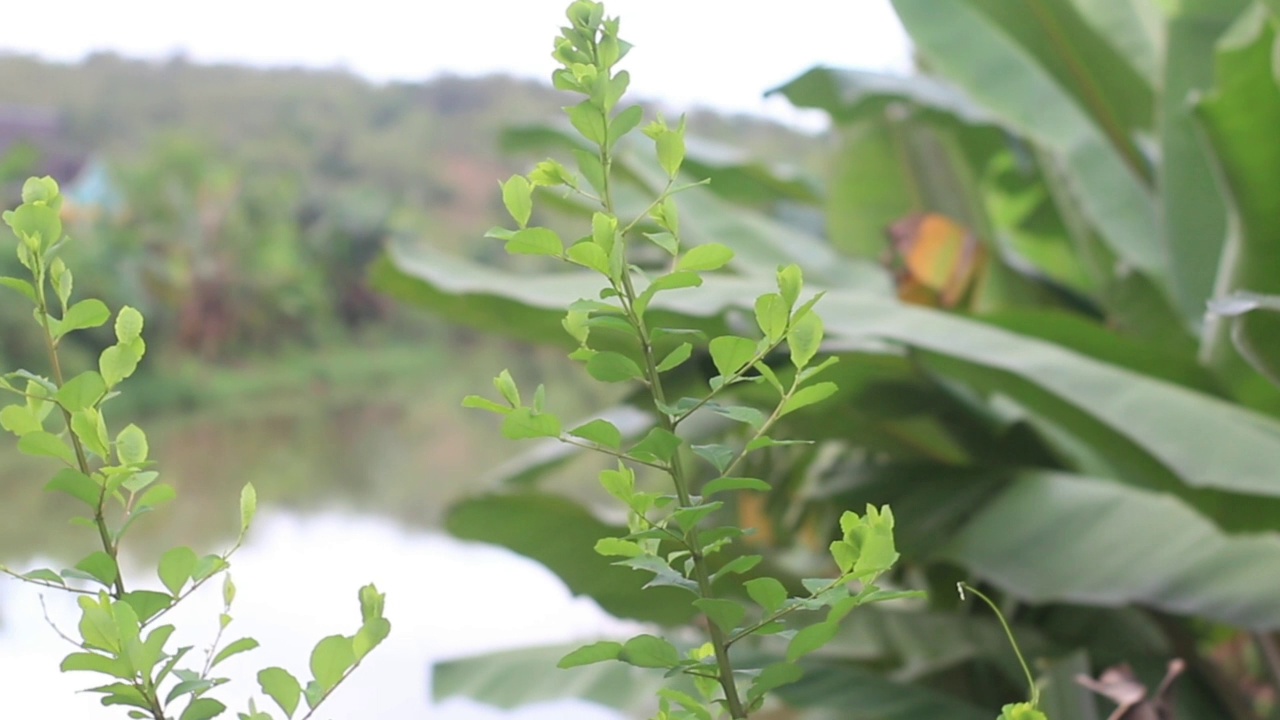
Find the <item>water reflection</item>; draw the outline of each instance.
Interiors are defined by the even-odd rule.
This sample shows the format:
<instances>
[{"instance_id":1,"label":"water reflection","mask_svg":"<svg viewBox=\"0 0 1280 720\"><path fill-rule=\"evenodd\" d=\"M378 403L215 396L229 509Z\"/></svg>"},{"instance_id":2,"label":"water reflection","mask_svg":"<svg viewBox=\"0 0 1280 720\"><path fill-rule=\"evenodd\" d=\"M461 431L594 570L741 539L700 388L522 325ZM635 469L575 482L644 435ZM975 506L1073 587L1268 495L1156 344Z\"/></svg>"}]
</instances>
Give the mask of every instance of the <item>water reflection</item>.
<instances>
[{"instance_id":1,"label":"water reflection","mask_svg":"<svg viewBox=\"0 0 1280 720\"><path fill-rule=\"evenodd\" d=\"M266 508L250 541L235 558L233 570L239 591L227 640L247 634L258 639L263 647L221 665L240 688L256 688L252 673L265 665L280 665L304 677L310 647L323 635L352 631L358 622L357 587L372 580L388 595L387 612L395 631L330 702L325 716L344 718L568 718L604 720L615 714L583 703L554 703L507 713L459 700L433 705L429 699L429 662L515 646L573 641L620 634L626 629L588 600L572 597L559 581L540 566L499 549L461 542L433 531L407 529L388 519L332 512L308 516ZM0 606L8 620L0 631L0 677L10 689L0 694L0 717L96 717L121 713L102 709L91 696L73 694L91 680L83 673L60 675L56 665L70 648L42 621L39 597L33 589L0 582ZM195 653L212 638L220 601L214 587L196 595L172 618L180 630L203 625L207 631L199 636L174 635L176 644L196 644ZM77 615L72 597L45 591L50 619L73 635ZM244 709L243 696L219 695L234 710ZM151 574L137 566L125 570L138 579Z\"/></svg>"}]
</instances>

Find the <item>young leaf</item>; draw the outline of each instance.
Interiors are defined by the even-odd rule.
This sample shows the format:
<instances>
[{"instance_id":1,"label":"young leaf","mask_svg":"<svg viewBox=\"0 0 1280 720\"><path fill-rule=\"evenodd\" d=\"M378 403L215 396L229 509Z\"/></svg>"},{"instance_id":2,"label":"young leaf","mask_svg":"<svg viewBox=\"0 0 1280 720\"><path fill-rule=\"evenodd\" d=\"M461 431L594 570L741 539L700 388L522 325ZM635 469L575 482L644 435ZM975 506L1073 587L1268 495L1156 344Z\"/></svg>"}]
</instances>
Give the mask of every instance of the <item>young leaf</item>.
<instances>
[{"instance_id":1,"label":"young leaf","mask_svg":"<svg viewBox=\"0 0 1280 720\"><path fill-rule=\"evenodd\" d=\"M35 431L22 436L18 442L18 449L25 454L40 457L48 457L60 460L69 465L76 465L76 455L69 445L58 436L45 431Z\"/></svg>"},{"instance_id":2,"label":"young leaf","mask_svg":"<svg viewBox=\"0 0 1280 720\"><path fill-rule=\"evenodd\" d=\"M65 493L79 500L86 505L92 508L96 508L101 498L102 488L91 478L71 468L63 468L45 485L44 490Z\"/></svg>"},{"instance_id":3,"label":"young leaf","mask_svg":"<svg viewBox=\"0 0 1280 720\"><path fill-rule=\"evenodd\" d=\"M211 667L215 666L234 655L250 651L259 647L259 642L252 638L246 637L237 640L229 644L216 654L211 664Z\"/></svg>"},{"instance_id":4,"label":"young leaf","mask_svg":"<svg viewBox=\"0 0 1280 720\"><path fill-rule=\"evenodd\" d=\"M745 609L738 603L732 600L712 598L704 598L694 601L694 605L724 632L730 633L741 624L745 616Z\"/></svg>"},{"instance_id":5,"label":"young leaf","mask_svg":"<svg viewBox=\"0 0 1280 720\"><path fill-rule=\"evenodd\" d=\"M57 393L56 400L67 411L72 412L93 406L106 393L106 385L99 373L92 371L86 371L70 379Z\"/></svg>"},{"instance_id":6,"label":"young leaf","mask_svg":"<svg viewBox=\"0 0 1280 720\"><path fill-rule=\"evenodd\" d=\"M610 641L602 641L581 647L571 652L560 660L557 664L557 668L566 669L605 661L618 659L624 647L619 643Z\"/></svg>"},{"instance_id":7,"label":"young leaf","mask_svg":"<svg viewBox=\"0 0 1280 720\"><path fill-rule=\"evenodd\" d=\"M660 427L654 427L630 450L631 454L642 458L651 458L658 462L667 463L671 461L683 440L676 435Z\"/></svg>"},{"instance_id":8,"label":"young leaf","mask_svg":"<svg viewBox=\"0 0 1280 720\"><path fill-rule=\"evenodd\" d=\"M617 659L637 667L650 668L671 668L680 664L679 652L669 642L664 639L650 635L644 634L632 638L625 643Z\"/></svg>"},{"instance_id":9,"label":"young leaf","mask_svg":"<svg viewBox=\"0 0 1280 720\"><path fill-rule=\"evenodd\" d=\"M679 244L677 239L671 232L660 232L658 233L643 233L644 237L672 256L678 255L679 249Z\"/></svg>"},{"instance_id":10,"label":"young leaf","mask_svg":"<svg viewBox=\"0 0 1280 720\"><path fill-rule=\"evenodd\" d=\"M34 287L28 282L17 278L9 277L0 277L0 287L7 287L21 294L33 303L37 302L37 296Z\"/></svg>"},{"instance_id":11,"label":"young leaf","mask_svg":"<svg viewBox=\"0 0 1280 720\"><path fill-rule=\"evenodd\" d=\"M481 409L505 415L512 411L511 407L500 404L478 395L467 395L462 402L462 407L466 408Z\"/></svg>"},{"instance_id":12,"label":"young leaf","mask_svg":"<svg viewBox=\"0 0 1280 720\"><path fill-rule=\"evenodd\" d=\"M0 426L19 437L32 432L43 430L43 425L31 410L24 405L15 404L7 406L0 410Z\"/></svg>"},{"instance_id":13,"label":"young leaf","mask_svg":"<svg viewBox=\"0 0 1280 720\"><path fill-rule=\"evenodd\" d=\"M839 626L836 622L825 621L801 629L792 639L788 646L786 656L787 662L794 663L800 658L822 647L833 639Z\"/></svg>"},{"instance_id":14,"label":"young leaf","mask_svg":"<svg viewBox=\"0 0 1280 720\"><path fill-rule=\"evenodd\" d=\"M643 378L644 373L636 362L621 353L606 351L597 353L587 362L586 367L587 373L597 380L610 383L621 382Z\"/></svg>"},{"instance_id":15,"label":"young leaf","mask_svg":"<svg viewBox=\"0 0 1280 720\"><path fill-rule=\"evenodd\" d=\"M822 382L801 388L784 403L778 416L783 416L807 406L818 403L834 394L838 388L833 382Z\"/></svg>"},{"instance_id":16,"label":"young leaf","mask_svg":"<svg viewBox=\"0 0 1280 720\"><path fill-rule=\"evenodd\" d=\"M819 349L823 338L823 323L817 314L811 312L803 315L794 322L788 336L788 342L791 360L797 369L804 369L812 359Z\"/></svg>"},{"instance_id":17,"label":"young leaf","mask_svg":"<svg viewBox=\"0 0 1280 720\"><path fill-rule=\"evenodd\" d=\"M755 303L755 316L757 324L766 338L771 344L779 341L786 332L789 319L789 308L782 296L776 293L767 293L758 297Z\"/></svg>"},{"instance_id":18,"label":"young leaf","mask_svg":"<svg viewBox=\"0 0 1280 720\"><path fill-rule=\"evenodd\" d=\"M719 444L709 444L705 445L695 445L690 447L696 454L710 462L720 472L724 472L728 465L732 461L736 454L735 450L731 447Z\"/></svg>"},{"instance_id":19,"label":"young leaf","mask_svg":"<svg viewBox=\"0 0 1280 720\"><path fill-rule=\"evenodd\" d=\"M310 659L310 668L316 681L325 692L335 687L355 661L351 639L341 635L332 635L323 639L315 646Z\"/></svg>"},{"instance_id":20,"label":"young leaf","mask_svg":"<svg viewBox=\"0 0 1280 720\"><path fill-rule=\"evenodd\" d=\"M502 197L504 205L509 213L516 222L520 228L525 228L528 223L532 209L532 186L526 177L514 174L507 182L502 185Z\"/></svg>"},{"instance_id":21,"label":"young leaf","mask_svg":"<svg viewBox=\"0 0 1280 720\"><path fill-rule=\"evenodd\" d=\"M732 336L720 336L711 340L708 347L714 364L722 377L727 377L739 371L749 363L756 355L757 343L747 338Z\"/></svg>"},{"instance_id":22,"label":"young leaf","mask_svg":"<svg viewBox=\"0 0 1280 720\"><path fill-rule=\"evenodd\" d=\"M87 449L102 458L108 458L110 454L106 426L101 414L96 408L87 407L80 410L72 412L71 429L75 435Z\"/></svg>"},{"instance_id":23,"label":"young leaf","mask_svg":"<svg viewBox=\"0 0 1280 720\"><path fill-rule=\"evenodd\" d=\"M119 462L123 465L133 465L145 462L149 454L149 446L145 433L134 424L130 424L119 433L116 440L116 452Z\"/></svg>"},{"instance_id":24,"label":"young leaf","mask_svg":"<svg viewBox=\"0 0 1280 720\"><path fill-rule=\"evenodd\" d=\"M247 532L256 513L257 505L257 499L256 490L251 483L246 483L241 492L239 505L240 509L240 532L242 537Z\"/></svg>"},{"instance_id":25,"label":"young leaf","mask_svg":"<svg viewBox=\"0 0 1280 720\"><path fill-rule=\"evenodd\" d=\"M352 639L352 650L357 661L361 660L378 645L389 636L391 628L390 622L383 617L375 617L366 621Z\"/></svg>"},{"instance_id":26,"label":"young leaf","mask_svg":"<svg viewBox=\"0 0 1280 720\"><path fill-rule=\"evenodd\" d=\"M506 243L505 248L508 253L514 254L554 256L558 257L564 255L564 249L562 240L554 231L543 227L527 227L514 233Z\"/></svg>"},{"instance_id":27,"label":"young leaf","mask_svg":"<svg viewBox=\"0 0 1280 720\"><path fill-rule=\"evenodd\" d=\"M622 440L621 433L615 425L603 419L595 419L570 431L569 434L614 450L620 449Z\"/></svg>"},{"instance_id":28,"label":"young leaf","mask_svg":"<svg viewBox=\"0 0 1280 720\"><path fill-rule=\"evenodd\" d=\"M102 301L95 299L88 299L79 302L70 307L62 319L56 323L56 328L53 333L55 340L74 330L94 328L105 324L110 317L110 311Z\"/></svg>"},{"instance_id":29,"label":"young leaf","mask_svg":"<svg viewBox=\"0 0 1280 720\"><path fill-rule=\"evenodd\" d=\"M508 403L513 407L519 407L522 405L517 387L509 371L505 369L494 379L494 386Z\"/></svg>"},{"instance_id":30,"label":"young leaf","mask_svg":"<svg viewBox=\"0 0 1280 720\"><path fill-rule=\"evenodd\" d=\"M796 682L804 675L801 667L791 662L769 665L756 677L747 693L748 704L753 704L765 696L769 692L779 687Z\"/></svg>"},{"instance_id":31,"label":"young leaf","mask_svg":"<svg viewBox=\"0 0 1280 720\"><path fill-rule=\"evenodd\" d=\"M676 270L697 272L702 271L711 271L721 268L733 258L734 254L730 248L718 243L709 243L691 248L677 261Z\"/></svg>"},{"instance_id":32,"label":"young leaf","mask_svg":"<svg viewBox=\"0 0 1280 720\"><path fill-rule=\"evenodd\" d=\"M99 360L99 370L105 385L109 389L115 387L118 383L132 375L135 371L141 358L131 347L117 344L109 347L102 351Z\"/></svg>"},{"instance_id":33,"label":"young leaf","mask_svg":"<svg viewBox=\"0 0 1280 720\"><path fill-rule=\"evenodd\" d=\"M636 128L643 118L643 109L637 105L632 105L621 112L613 119L608 130L608 140L607 145L611 150L619 139Z\"/></svg>"},{"instance_id":34,"label":"young leaf","mask_svg":"<svg viewBox=\"0 0 1280 720\"><path fill-rule=\"evenodd\" d=\"M571 261L575 263L596 271L607 277L611 274L608 253L598 245L589 241L583 241L569 247L566 254Z\"/></svg>"},{"instance_id":35,"label":"young leaf","mask_svg":"<svg viewBox=\"0 0 1280 720\"><path fill-rule=\"evenodd\" d=\"M115 561L103 551L95 551L78 562L74 568L87 574L105 586L111 586L116 580L118 576L118 569Z\"/></svg>"},{"instance_id":36,"label":"young leaf","mask_svg":"<svg viewBox=\"0 0 1280 720\"><path fill-rule=\"evenodd\" d=\"M744 585L750 598L763 608L768 613L773 613L778 611L786 601L788 594L784 586L777 580L771 577L762 577L747 581Z\"/></svg>"},{"instance_id":37,"label":"young leaf","mask_svg":"<svg viewBox=\"0 0 1280 720\"><path fill-rule=\"evenodd\" d=\"M564 109L575 129L587 140L596 145L604 145L607 139L604 114L600 108L595 106L589 101Z\"/></svg>"},{"instance_id":38,"label":"young leaf","mask_svg":"<svg viewBox=\"0 0 1280 720\"><path fill-rule=\"evenodd\" d=\"M284 669L277 667L269 667L259 672L257 678L262 691L270 697L280 708L285 714L287 718L291 718L298 706L302 690L300 683L294 676Z\"/></svg>"},{"instance_id":39,"label":"young leaf","mask_svg":"<svg viewBox=\"0 0 1280 720\"><path fill-rule=\"evenodd\" d=\"M664 357L657 366L658 372L665 372L673 369L681 365L691 357L692 353L692 345L689 343L682 343Z\"/></svg>"},{"instance_id":40,"label":"young leaf","mask_svg":"<svg viewBox=\"0 0 1280 720\"><path fill-rule=\"evenodd\" d=\"M636 542L614 537L606 537L598 540L593 548L598 554L608 557L624 557L628 558L637 557L646 553Z\"/></svg>"},{"instance_id":41,"label":"young leaf","mask_svg":"<svg viewBox=\"0 0 1280 720\"><path fill-rule=\"evenodd\" d=\"M144 326L144 320L142 314L134 308L129 306L123 306L117 315L115 326L115 332L118 342L124 345L131 345L134 341L139 339Z\"/></svg>"},{"instance_id":42,"label":"young leaf","mask_svg":"<svg viewBox=\"0 0 1280 720\"><path fill-rule=\"evenodd\" d=\"M772 490L772 485L760 479L745 477L720 477L709 482L701 488L703 496L708 497L722 492L741 491L751 491L768 492Z\"/></svg>"},{"instance_id":43,"label":"young leaf","mask_svg":"<svg viewBox=\"0 0 1280 720\"><path fill-rule=\"evenodd\" d=\"M539 414L533 412L532 408L522 407L513 410L506 416L502 425L502 432L505 438L516 440L521 439L558 438L561 433L561 424L555 415L544 413Z\"/></svg>"}]
</instances>

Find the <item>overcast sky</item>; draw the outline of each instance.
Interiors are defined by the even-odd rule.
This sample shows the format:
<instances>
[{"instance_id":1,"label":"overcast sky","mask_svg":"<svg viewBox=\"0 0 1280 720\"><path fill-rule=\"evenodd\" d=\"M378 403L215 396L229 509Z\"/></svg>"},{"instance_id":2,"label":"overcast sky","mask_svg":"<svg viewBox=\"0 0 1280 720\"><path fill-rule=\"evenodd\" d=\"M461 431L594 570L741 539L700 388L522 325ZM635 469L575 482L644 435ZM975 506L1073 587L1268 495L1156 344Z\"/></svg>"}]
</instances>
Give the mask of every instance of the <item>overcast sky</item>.
<instances>
[{"instance_id":1,"label":"overcast sky","mask_svg":"<svg viewBox=\"0 0 1280 720\"><path fill-rule=\"evenodd\" d=\"M421 80L444 72L471 75L498 71L545 79L553 67L548 52L568 1L564 0L365 0L338 3L310 0L60 0L52 14L47 3L22 2L5 8L8 29L46 27L50 30L3 32L0 51L31 53L57 60L77 60L91 51L109 49L128 56L162 58L181 52L194 61L229 61L259 65L342 66L371 79ZM904 71L908 64L908 44L887 0L609 0L607 10L623 18L622 36L637 46L626 62L636 93L684 107L695 104L792 118L783 101L763 102L762 93L815 65Z\"/></svg>"}]
</instances>

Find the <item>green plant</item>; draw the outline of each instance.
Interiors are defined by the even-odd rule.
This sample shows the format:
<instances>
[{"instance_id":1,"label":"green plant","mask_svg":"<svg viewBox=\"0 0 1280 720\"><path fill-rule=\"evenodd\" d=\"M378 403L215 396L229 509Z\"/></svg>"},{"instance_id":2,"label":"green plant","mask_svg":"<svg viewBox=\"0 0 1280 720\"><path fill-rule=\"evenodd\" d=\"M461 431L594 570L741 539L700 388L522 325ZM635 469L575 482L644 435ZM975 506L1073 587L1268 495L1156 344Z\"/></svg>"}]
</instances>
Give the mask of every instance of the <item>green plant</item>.
<instances>
[{"instance_id":1,"label":"green plant","mask_svg":"<svg viewBox=\"0 0 1280 720\"><path fill-rule=\"evenodd\" d=\"M717 704L732 718L744 718L762 705L768 692L802 677L799 660L832 640L842 619L858 606L921 594L893 591L877 585L897 560L891 510L868 505L865 516L846 511L839 520L840 537L829 546L837 577L802 580L800 593L756 569L763 557L740 552L747 530L735 524L710 525L727 508L727 496L772 490L769 482L739 473L749 455L765 449L804 443L769 436L780 419L836 393L835 383L815 381L835 360L813 363L823 339L823 324L814 309L821 293L802 303L803 273L794 263L776 270L777 291L759 294L752 307L759 338L727 333L710 338L697 329L672 325L650 307L659 294L695 288L734 259L734 251L719 242L684 247L676 195L692 186L677 183L685 154L684 121L672 127L660 118L644 128L667 180L639 214L625 215L616 203L615 147L642 123L641 107L621 105L630 75L615 68L630 48L618 35L619 20L605 17L602 4L580 0L571 4L553 55L562 67L552 76L556 87L586 97L565 112L590 149L576 152L577 173L553 159L542 162L527 176L516 175L502 185L503 203L519 227L489 231L513 254L551 257L593 272L605 287L570 304L561 326L578 346L571 354L597 382L641 385L657 422L636 440L610 421L598 418L566 430L557 416L547 411L543 385L527 401L507 370L493 381L501 401L470 395L463 404L503 415L502 432L508 439L550 439L615 458L616 466L599 473L602 487L627 508L627 535L600 537L593 549L617 565L653 575L647 586L670 586L690 593L689 604L699 612L706 642L683 651L664 637L644 634L623 642L603 641L572 651L559 662L561 669L612 660L692 679L692 692L672 686L659 690L659 718L712 718ZM531 224L536 188L559 189L594 205L589 234L567 245L553 230ZM779 657L744 667L734 650L748 640L790 631L783 621L799 611L823 611L824 618L793 632ZM669 393L666 377L705 348L715 372L700 397ZM702 413L746 427L740 444L692 444L680 431ZM772 395L772 411L728 401L742 386L755 386ZM642 472L665 479L656 486Z\"/></svg>"},{"instance_id":2,"label":"green plant","mask_svg":"<svg viewBox=\"0 0 1280 720\"><path fill-rule=\"evenodd\" d=\"M0 426L18 436L19 451L61 463L45 489L67 494L87 508L88 515L73 519L73 524L92 530L100 546L71 567L57 572L43 568L21 573L0 565L0 573L39 587L77 594L81 615L78 640L63 635L76 648L61 662L63 672L88 672L107 677L107 682L88 691L100 694L103 706L123 705L131 718L199 720L221 716L227 708L210 693L228 680L215 672L220 662L259 646L254 638L245 637L223 644L237 590L228 571L232 554L241 546L256 511L256 491L248 484L241 493L239 534L234 545L223 553L200 556L188 546L165 550L156 570L162 589L139 589L122 575L119 563L124 541L135 520L174 500L177 492L151 469L145 432L131 423L112 437L106 419L107 403L119 394L120 383L134 373L144 355L143 315L129 306L115 314L115 343L101 352L96 367L68 377L57 350L69 333L100 327L111 319L107 306L96 298L72 302L73 274L59 255L66 243L59 214L63 200L52 178L31 179L23 186L21 206L2 216L17 240L17 257L32 279L0 277L0 284L30 301L48 353L50 377L23 370L0 375L0 389L20 399L0 410ZM310 710L300 717L307 718L387 635L391 626L383 615L384 596L371 584L360 589L361 626L353 636L333 635L320 640L309 658L313 677L304 687L289 671L273 666L257 674L262 691L279 705L285 717L293 717L302 699ZM159 623L178 604L221 574L223 607L215 635L202 662L187 659L192 646L171 647L175 625ZM268 720L273 716L251 702L241 720Z\"/></svg>"},{"instance_id":3,"label":"green plant","mask_svg":"<svg viewBox=\"0 0 1280 720\"><path fill-rule=\"evenodd\" d=\"M820 202L810 203L765 181L751 205L717 191L718 178L741 177L741 169L705 156L684 179L714 181L681 194L686 244L734 236L736 282L705 282L702 305L656 299L651 308L690 326L728 328L770 284L777 264L798 263L809 287L823 291L824 351L842 358L825 376L841 389L823 404L781 421L785 432L819 441L777 454L778 486L760 513L773 532L758 548L771 565L801 565L815 553L803 540L823 519L869 503L893 506L902 566L932 587L929 605L892 613L867 609L867 635L839 637L811 665L810 679L779 692L809 710L877 720L983 719L1022 693L1022 672L1003 647L999 623L956 602L949 588L966 577L1000 604L1042 678L1044 712L1058 720L1091 720L1099 708L1071 678L1128 661L1149 686L1175 657L1186 659L1186 679L1174 688L1180 718L1254 720L1269 715L1280 675L1267 667L1280 625L1280 593L1254 580L1279 561L1280 394L1268 383L1280 339L1276 313L1252 312L1228 320L1204 317L1205 301L1241 292L1280 294L1278 214L1280 95L1274 62L1280 18L1275 3L1046 0L1032 2L893 0L923 62L915 78L818 67L776 91L796 104L829 112L835 145ZM553 343L554 306L583 292L567 277L497 271L400 244L377 269L382 287L457 320L517 337ZM450 528L461 535L503 543L538 560L605 605L613 598L579 576L600 569L581 558L482 530L477 500L457 506ZM621 146L615 158L629 202L663 184L648 158ZM525 128L507 135L516 150L580 147L558 128ZM531 455L504 478L506 487L534 488L563 458ZM462 679L498 657L450 665L437 686L441 693L473 691ZM895 276L879 266L890 227L914 274ZM645 609L615 605L614 611L659 623L656 604ZM901 300L912 283L925 285L931 306ZM955 258L977 257L961 293L945 292L967 276ZM552 508L529 503L522 514L552 516ZM626 707L631 698L621 689L606 701ZM1270 304L1247 295L1237 311ZM588 209L568 201L564 209L583 217ZM755 177L782 177L761 163Z\"/></svg>"}]
</instances>

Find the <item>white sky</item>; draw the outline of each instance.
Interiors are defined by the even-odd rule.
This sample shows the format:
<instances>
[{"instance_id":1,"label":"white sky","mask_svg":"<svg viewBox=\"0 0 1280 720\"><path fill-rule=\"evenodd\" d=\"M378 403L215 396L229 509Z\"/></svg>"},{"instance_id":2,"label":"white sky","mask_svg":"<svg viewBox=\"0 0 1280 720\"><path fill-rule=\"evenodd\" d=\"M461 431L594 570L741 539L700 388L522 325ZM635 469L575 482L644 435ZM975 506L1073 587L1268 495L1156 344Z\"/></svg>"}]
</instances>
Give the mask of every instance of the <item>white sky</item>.
<instances>
[{"instance_id":1,"label":"white sky","mask_svg":"<svg viewBox=\"0 0 1280 720\"><path fill-rule=\"evenodd\" d=\"M194 61L228 61L261 65L342 66L374 80L420 80L445 72L470 75L497 71L546 79L554 65L548 54L568 0L365 0L342 2L312 0L58 0L56 13L43 3L5 3L7 28L42 28L46 31L2 33L0 51L33 53L49 59L75 60L94 50L113 50L130 57L164 58L181 51ZM705 105L725 110L765 113L783 119L797 119L783 100L762 101L762 93L816 65L904 71L908 68L908 42L886 0L608 0L607 13L623 17L622 36L637 46L624 63L633 76L632 88L639 96L662 99L675 107Z\"/></svg>"}]
</instances>

